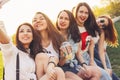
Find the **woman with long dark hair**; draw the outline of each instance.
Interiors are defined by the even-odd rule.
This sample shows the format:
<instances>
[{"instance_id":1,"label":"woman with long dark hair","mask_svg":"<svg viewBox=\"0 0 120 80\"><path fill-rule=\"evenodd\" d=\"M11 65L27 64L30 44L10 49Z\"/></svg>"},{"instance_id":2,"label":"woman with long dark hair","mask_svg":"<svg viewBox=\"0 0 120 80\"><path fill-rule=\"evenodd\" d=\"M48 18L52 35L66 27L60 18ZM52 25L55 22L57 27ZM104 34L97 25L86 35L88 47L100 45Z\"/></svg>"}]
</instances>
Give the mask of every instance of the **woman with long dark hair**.
<instances>
[{"instance_id":1,"label":"woman with long dark hair","mask_svg":"<svg viewBox=\"0 0 120 80\"><path fill-rule=\"evenodd\" d=\"M78 27L79 29L82 42L82 50L84 51L86 47L86 45L88 42L88 40L86 40L90 37L89 36L93 37L90 39L94 40L92 42L95 43L96 43L97 40L98 42L99 36L101 33L99 28L96 22L95 16L94 15L90 7L87 3L83 2L82 2L80 3L76 6L76 7L74 11L75 18L78 24ZM88 64L94 66L96 65L94 59L94 47L90 47L87 51L87 52L90 56L90 64ZM101 72L102 72L102 75L101 80L105 79L106 80L111 80L111 78L109 74L103 69L99 67ZM91 45L91 41L90 43Z\"/></svg>"},{"instance_id":2,"label":"woman with long dark hair","mask_svg":"<svg viewBox=\"0 0 120 80\"><path fill-rule=\"evenodd\" d=\"M35 80L37 80L35 72L35 61L34 63L35 56L37 53L42 52L42 46L37 43L41 41L36 38L38 38L37 34L34 30L31 24L29 23L24 23L20 25L19 26L16 33L16 46L13 44L8 36L3 30L4 29L0 28L0 41L1 45L0 43L1 50L3 54L4 61L5 75L5 80L16 80L16 77L17 79L18 80L32 80L30 79ZM19 63L17 62L16 57L19 60ZM16 66L20 67L16 70ZM18 73L20 74L17 76L15 75ZM19 58L19 59L17 57L18 54ZM18 71L20 72L16 72L17 71ZM19 79L18 78L19 76Z\"/></svg>"}]
</instances>

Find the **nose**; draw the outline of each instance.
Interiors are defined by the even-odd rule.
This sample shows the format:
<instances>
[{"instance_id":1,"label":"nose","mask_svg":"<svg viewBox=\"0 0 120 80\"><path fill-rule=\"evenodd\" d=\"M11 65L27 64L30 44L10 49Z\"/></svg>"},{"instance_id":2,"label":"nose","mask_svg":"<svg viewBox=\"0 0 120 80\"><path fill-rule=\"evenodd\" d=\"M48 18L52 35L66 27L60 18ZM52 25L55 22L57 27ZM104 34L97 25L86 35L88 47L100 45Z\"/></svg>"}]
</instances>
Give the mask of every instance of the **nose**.
<instances>
[{"instance_id":1,"label":"nose","mask_svg":"<svg viewBox=\"0 0 120 80\"><path fill-rule=\"evenodd\" d=\"M37 19L37 22L40 22L40 19Z\"/></svg>"},{"instance_id":2,"label":"nose","mask_svg":"<svg viewBox=\"0 0 120 80\"><path fill-rule=\"evenodd\" d=\"M82 16L86 16L86 14L84 13L82 13Z\"/></svg>"},{"instance_id":3,"label":"nose","mask_svg":"<svg viewBox=\"0 0 120 80\"><path fill-rule=\"evenodd\" d=\"M28 34L27 30L26 32L25 30L24 35Z\"/></svg>"},{"instance_id":4,"label":"nose","mask_svg":"<svg viewBox=\"0 0 120 80\"><path fill-rule=\"evenodd\" d=\"M65 19L61 19L61 22L65 22Z\"/></svg>"},{"instance_id":5,"label":"nose","mask_svg":"<svg viewBox=\"0 0 120 80\"><path fill-rule=\"evenodd\" d=\"M40 25L38 24L42 22L40 21L42 20L38 19L35 24L36 26Z\"/></svg>"}]
</instances>

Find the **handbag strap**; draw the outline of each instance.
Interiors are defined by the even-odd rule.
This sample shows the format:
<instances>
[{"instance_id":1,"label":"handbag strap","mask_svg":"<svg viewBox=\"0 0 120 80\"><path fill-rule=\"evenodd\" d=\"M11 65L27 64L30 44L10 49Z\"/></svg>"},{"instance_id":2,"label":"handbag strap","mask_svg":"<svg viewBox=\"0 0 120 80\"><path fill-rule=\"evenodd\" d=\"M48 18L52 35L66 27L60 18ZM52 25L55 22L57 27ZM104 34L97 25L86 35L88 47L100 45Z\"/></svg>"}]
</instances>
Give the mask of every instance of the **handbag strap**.
<instances>
[{"instance_id":1,"label":"handbag strap","mask_svg":"<svg viewBox=\"0 0 120 80\"><path fill-rule=\"evenodd\" d=\"M16 80L19 80L19 71L20 73L19 68L19 54L17 54L16 63Z\"/></svg>"},{"instance_id":2,"label":"handbag strap","mask_svg":"<svg viewBox=\"0 0 120 80\"><path fill-rule=\"evenodd\" d=\"M17 54L16 63L16 80L19 80L19 54ZM4 77L5 73L5 68L3 66L3 80L5 80L5 75Z\"/></svg>"},{"instance_id":3,"label":"handbag strap","mask_svg":"<svg viewBox=\"0 0 120 80\"><path fill-rule=\"evenodd\" d=\"M5 75L4 77L5 73L5 68L3 66L3 80L5 80Z\"/></svg>"}]
</instances>

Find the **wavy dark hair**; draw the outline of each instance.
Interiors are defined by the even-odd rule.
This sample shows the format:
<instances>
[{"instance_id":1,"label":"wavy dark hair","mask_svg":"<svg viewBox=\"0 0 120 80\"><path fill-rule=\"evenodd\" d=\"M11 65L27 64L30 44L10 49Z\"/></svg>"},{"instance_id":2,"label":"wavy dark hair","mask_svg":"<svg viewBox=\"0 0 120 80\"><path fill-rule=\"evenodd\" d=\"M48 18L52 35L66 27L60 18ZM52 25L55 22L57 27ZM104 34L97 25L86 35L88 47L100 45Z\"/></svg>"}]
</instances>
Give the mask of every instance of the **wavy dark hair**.
<instances>
[{"instance_id":1,"label":"wavy dark hair","mask_svg":"<svg viewBox=\"0 0 120 80\"><path fill-rule=\"evenodd\" d=\"M76 6L75 13L75 18L77 21L77 15L78 11L81 6L85 6L88 10L88 14L89 14L88 18L85 22L84 24L85 28L90 35L94 37L98 36L96 34L96 30L99 34L100 36L101 31L100 33L100 29L97 24L96 21L94 14L91 9L89 5L87 3L83 2L82 2L80 3Z\"/></svg>"},{"instance_id":2,"label":"wavy dark hair","mask_svg":"<svg viewBox=\"0 0 120 80\"><path fill-rule=\"evenodd\" d=\"M70 23L68 29L68 33L69 35L67 36L71 36L71 37L75 43L80 41L80 34L77 23L72 13L73 12L71 12L68 10L63 10L61 11L60 11L57 17L58 18L60 17L58 16L62 13L60 12L66 12L68 14ZM58 25L58 19L56 22L56 26L59 31L60 29Z\"/></svg>"},{"instance_id":3,"label":"wavy dark hair","mask_svg":"<svg viewBox=\"0 0 120 80\"><path fill-rule=\"evenodd\" d=\"M36 54L40 52L44 52L42 50L42 46L40 44L40 40L37 32L35 31L30 23L24 22L26 23L21 23L23 24L19 25L16 33L16 45L18 49L22 50L22 51L27 53L27 51L23 45L24 44L20 41L18 35L19 37L19 30L21 26L26 25L30 27L32 31L33 35L33 39L31 43L30 44L29 49L30 47L30 58L31 56L34 60L36 55Z\"/></svg>"}]
</instances>

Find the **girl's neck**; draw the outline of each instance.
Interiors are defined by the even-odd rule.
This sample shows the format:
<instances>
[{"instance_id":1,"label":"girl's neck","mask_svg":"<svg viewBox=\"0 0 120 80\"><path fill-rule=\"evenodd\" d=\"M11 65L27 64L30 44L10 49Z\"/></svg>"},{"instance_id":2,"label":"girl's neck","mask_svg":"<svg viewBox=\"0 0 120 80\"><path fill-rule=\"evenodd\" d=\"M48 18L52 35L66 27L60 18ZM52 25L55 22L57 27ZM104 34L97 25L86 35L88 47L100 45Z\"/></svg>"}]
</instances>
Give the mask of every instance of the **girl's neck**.
<instances>
[{"instance_id":1,"label":"girl's neck","mask_svg":"<svg viewBox=\"0 0 120 80\"><path fill-rule=\"evenodd\" d=\"M84 25L84 23L77 21L78 25L81 27L85 26Z\"/></svg>"},{"instance_id":2,"label":"girl's neck","mask_svg":"<svg viewBox=\"0 0 120 80\"><path fill-rule=\"evenodd\" d=\"M84 27L84 24L82 23L77 24L81 27Z\"/></svg>"},{"instance_id":3,"label":"girl's neck","mask_svg":"<svg viewBox=\"0 0 120 80\"><path fill-rule=\"evenodd\" d=\"M42 33L44 32L42 32L41 35L41 43L42 47L48 47L48 45L49 45L51 41L50 37L49 37L47 32Z\"/></svg>"},{"instance_id":4,"label":"girl's neck","mask_svg":"<svg viewBox=\"0 0 120 80\"><path fill-rule=\"evenodd\" d=\"M66 40L68 40L68 32L64 30L63 31L62 29L61 34L64 38Z\"/></svg>"},{"instance_id":5,"label":"girl's neck","mask_svg":"<svg viewBox=\"0 0 120 80\"><path fill-rule=\"evenodd\" d=\"M51 41L52 40L44 40L46 41L42 40L41 42L43 43L41 43L43 48L45 48L49 46Z\"/></svg>"},{"instance_id":6,"label":"girl's neck","mask_svg":"<svg viewBox=\"0 0 120 80\"><path fill-rule=\"evenodd\" d=\"M49 37L47 32L41 32L40 34L42 42L43 41L47 41L49 38Z\"/></svg>"},{"instance_id":7,"label":"girl's neck","mask_svg":"<svg viewBox=\"0 0 120 80\"><path fill-rule=\"evenodd\" d=\"M24 46L25 49L28 49L29 47L28 43L27 45L26 43Z\"/></svg>"}]
</instances>

